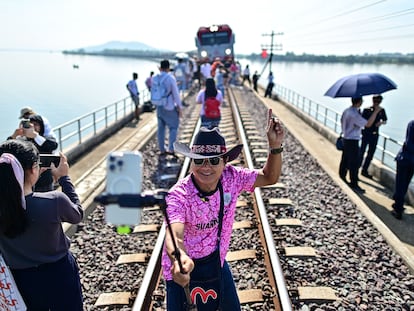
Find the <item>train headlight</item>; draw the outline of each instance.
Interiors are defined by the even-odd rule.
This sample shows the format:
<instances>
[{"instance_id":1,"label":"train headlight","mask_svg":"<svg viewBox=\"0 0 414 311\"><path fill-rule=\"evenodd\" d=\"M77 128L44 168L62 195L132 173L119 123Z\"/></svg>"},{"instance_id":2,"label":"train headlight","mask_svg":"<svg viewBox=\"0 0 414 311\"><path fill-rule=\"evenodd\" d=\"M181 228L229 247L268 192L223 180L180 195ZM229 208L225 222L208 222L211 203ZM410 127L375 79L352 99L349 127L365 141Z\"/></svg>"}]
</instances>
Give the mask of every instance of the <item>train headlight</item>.
<instances>
[{"instance_id":1,"label":"train headlight","mask_svg":"<svg viewBox=\"0 0 414 311\"><path fill-rule=\"evenodd\" d=\"M201 57L205 58L205 57L209 56L208 55L207 51L203 50L203 52L202 50L200 54L201 56Z\"/></svg>"},{"instance_id":2,"label":"train headlight","mask_svg":"<svg viewBox=\"0 0 414 311\"><path fill-rule=\"evenodd\" d=\"M227 55L231 55L232 53L231 48L230 50L229 48L225 50L225 54Z\"/></svg>"}]
</instances>

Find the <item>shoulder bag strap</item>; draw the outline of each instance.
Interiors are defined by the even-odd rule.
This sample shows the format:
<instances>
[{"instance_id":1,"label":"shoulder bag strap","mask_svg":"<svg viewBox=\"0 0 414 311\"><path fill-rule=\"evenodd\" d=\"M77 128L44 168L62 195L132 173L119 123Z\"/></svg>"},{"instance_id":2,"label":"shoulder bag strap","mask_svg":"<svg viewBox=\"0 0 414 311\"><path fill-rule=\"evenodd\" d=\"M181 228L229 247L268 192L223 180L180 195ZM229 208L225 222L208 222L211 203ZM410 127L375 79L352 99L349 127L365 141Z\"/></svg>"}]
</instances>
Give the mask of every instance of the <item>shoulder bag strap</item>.
<instances>
[{"instance_id":1,"label":"shoulder bag strap","mask_svg":"<svg viewBox=\"0 0 414 311\"><path fill-rule=\"evenodd\" d=\"M220 195L220 202L219 219L218 232L217 236L217 240L218 248L220 245L221 235L223 218L224 214L224 193L222 185L221 180L219 180L218 189L219 187Z\"/></svg>"}]
</instances>

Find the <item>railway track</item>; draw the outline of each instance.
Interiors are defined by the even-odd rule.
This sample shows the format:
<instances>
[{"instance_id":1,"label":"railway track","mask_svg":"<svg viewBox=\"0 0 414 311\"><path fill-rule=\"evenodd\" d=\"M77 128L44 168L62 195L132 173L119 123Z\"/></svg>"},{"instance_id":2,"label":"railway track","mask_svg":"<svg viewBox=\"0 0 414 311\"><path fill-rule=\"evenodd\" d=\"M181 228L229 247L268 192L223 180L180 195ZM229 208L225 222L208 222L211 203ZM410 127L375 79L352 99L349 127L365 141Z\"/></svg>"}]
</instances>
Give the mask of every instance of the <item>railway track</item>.
<instances>
[{"instance_id":1,"label":"railway track","mask_svg":"<svg viewBox=\"0 0 414 311\"><path fill-rule=\"evenodd\" d=\"M358 301L352 293L358 292L357 279L336 279L331 275L342 271L334 267L335 257L335 247L344 248L343 229L330 233L343 242L339 246L333 241L327 246L321 244L318 234L331 229L332 225L318 221L311 213L330 213L314 206L337 204L345 208L352 208L345 195L337 190L329 179L296 141L288 135L285 149L288 156L284 157L282 183L255 191L254 196L243 194L240 198L229 256L229 261L241 299L243 310L301 310L307 306L320 306L329 310L358 310ZM73 236L72 248L79 262L85 298L85 310L165 310L165 292L163 282L159 275L159 255L164 233L162 212L156 207L143 209L142 223L129 235L119 235L113 226L107 225L104 220L104 208L98 205ZM240 122L234 124L230 106L224 107L224 115L220 126L228 144L232 145L246 137L245 149L238 165L248 165L251 161L256 168L261 166L267 154L267 144L264 131L266 108L254 103L252 93L237 87L231 97L237 101L240 112ZM144 191L171 187L179 175L186 174L186 168L180 173L181 166L186 164L183 157L160 159L154 151L158 149L155 139L146 139L133 136L128 139L129 146L117 145L116 150L141 150L144 156ZM190 143L193 133L197 128L199 106L191 105L187 109L179 134L180 141ZM386 257L395 256L377 236L380 252ZM398 298L408 306L414 298L403 289ZM299 184L310 176L317 178L318 182L304 188ZM351 222L361 222L360 216L349 212L346 216ZM412 288L412 278L401 276L397 279ZM358 263L342 261L351 273ZM314 194L321 192L316 186L322 186L327 193L315 199ZM152 138L150 127L149 123L144 138ZM105 176L105 166L102 161L97 167L103 166L101 172L96 174ZM401 268L401 261L397 259L392 261L395 267ZM310 200L303 197L310 189L316 193L309 194ZM245 128L245 134L236 133L237 128ZM275 265L273 257L281 257L281 262ZM102 191L105 184L101 181L98 191ZM85 172L85 178L91 177L91 172ZM265 214L268 220L260 219L261 214ZM376 303L374 298L363 298ZM262 241L271 241L269 247ZM95 195L90 192L88 201ZM337 222L335 215L328 215ZM350 291L344 292L343 287Z\"/></svg>"},{"instance_id":2,"label":"railway track","mask_svg":"<svg viewBox=\"0 0 414 311\"><path fill-rule=\"evenodd\" d=\"M236 215L236 222L233 229L236 242L248 239L249 244L241 243L232 243L227 259L235 273L237 282L240 283L238 294L242 305L248 306L254 305L256 310L291 310L291 305L274 245L269 224L267 218L261 193L258 191L251 195L245 194L238 203L238 211ZM222 110L222 120L220 124L221 131L229 145L234 145L239 142L245 145L243 155L238 164L253 168L254 164L249 146L249 142L262 144L264 156L267 156L267 138L255 128L254 122L247 111L239 111L234 95L230 91L229 105ZM165 306L164 285L161 280L161 272L159 267L162 244L165 234L165 230L160 230L156 245L160 248L155 248L142 283L132 310L160 310ZM179 174L179 178L187 176L189 165L188 159L183 164ZM263 277L253 278L245 278L246 274L240 271L246 271L248 276L253 270L260 271ZM191 135L191 139L198 129L197 125L194 131ZM248 139L248 135L253 137L253 141ZM246 133L245 128L251 129ZM258 269L251 269L252 265ZM184 141L189 144L191 140ZM189 129L189 133L194 129Z\"/></svg>"}]
</instances>

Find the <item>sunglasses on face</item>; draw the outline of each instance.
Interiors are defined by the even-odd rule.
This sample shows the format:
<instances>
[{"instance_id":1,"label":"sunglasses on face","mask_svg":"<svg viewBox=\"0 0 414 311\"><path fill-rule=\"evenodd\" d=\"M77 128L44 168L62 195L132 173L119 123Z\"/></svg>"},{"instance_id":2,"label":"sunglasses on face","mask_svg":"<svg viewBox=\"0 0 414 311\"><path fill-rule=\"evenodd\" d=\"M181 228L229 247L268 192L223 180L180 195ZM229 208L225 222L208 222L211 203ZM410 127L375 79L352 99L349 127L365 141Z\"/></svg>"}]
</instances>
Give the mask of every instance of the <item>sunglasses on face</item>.
<instances>
[{"instance_id":1,"label":"sunglasses on face","mask_svg":"<svg viewBox=\"0 0 414 311\"><path fill-rule=\"evenodd\" d=\"M215 166L219 164L220 162L221 157L212 157L214 158L198 159L193 159L194 164L197 166L201 166L207 161L210 165Z\"/></svg>"}]
</instances>

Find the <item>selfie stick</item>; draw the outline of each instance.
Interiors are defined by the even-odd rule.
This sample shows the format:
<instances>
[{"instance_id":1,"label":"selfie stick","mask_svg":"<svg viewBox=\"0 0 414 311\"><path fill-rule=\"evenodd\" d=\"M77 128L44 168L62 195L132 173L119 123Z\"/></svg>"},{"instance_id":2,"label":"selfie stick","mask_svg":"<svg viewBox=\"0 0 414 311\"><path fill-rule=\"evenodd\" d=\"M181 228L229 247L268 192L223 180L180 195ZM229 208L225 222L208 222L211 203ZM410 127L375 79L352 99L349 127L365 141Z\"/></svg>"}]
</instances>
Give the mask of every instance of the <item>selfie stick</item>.
<instances>
[{"instance_id":1,"label":"selfie stick","mask_svg":"<svg viewBox=\"0 0 414 311\"><path fill-rule=\"evenodd\" d=\"M154 194L113 194L103 193L95 197L94 201L104 205L111 204L117 204L122 207L146 207L150 206L159 205L164 214L166 219L167 225L173 244L174 250L173 254L178 262L181 273L185 274L180 257L180 252L177 246L168 216L166 209L166 205L165 198L168 192L164 190L154 191ZM192 303L190 291L188 283L184 288L185 293L187 301L186 306L186 311L197 311L196 305Z\"/></svg>"},{"instance_id":2,"label":"selfie stick","mask_svg":"<svg viewBox=\"0 0 414 311\"><path fill-rule=\"evenodd\" d=\"M173 253L178 263L180 270L181 274L185 274L188 272L184 272L181 260L180 259L180 252L177 246L171 226L167 212L166 208L166 204L162 205L160 205L160 206L164 213L164 215L166 219L168 230L170 234L174 249ZM188 283L184 288L185 293L187 301L186 306L186 310L189 311L197 311L197 306L192 301L189 287Z\"/></svg>"},{"instance_id":3,"label":"selfie stick","mask_svg":"<svg viewBox=\"0 0 414 311\"><path fill-rule=\"evenodd\" d=\"M142 207L146 207L165 204L165 197L167 193L165 190L162 190L151 193L145 194L115 194L103 193L95 197L94 201L104 205L113 204L117 204L122 207L135 207L133 208Z\"/></svg>"}]
</instances>

